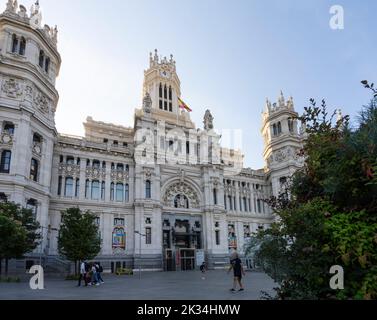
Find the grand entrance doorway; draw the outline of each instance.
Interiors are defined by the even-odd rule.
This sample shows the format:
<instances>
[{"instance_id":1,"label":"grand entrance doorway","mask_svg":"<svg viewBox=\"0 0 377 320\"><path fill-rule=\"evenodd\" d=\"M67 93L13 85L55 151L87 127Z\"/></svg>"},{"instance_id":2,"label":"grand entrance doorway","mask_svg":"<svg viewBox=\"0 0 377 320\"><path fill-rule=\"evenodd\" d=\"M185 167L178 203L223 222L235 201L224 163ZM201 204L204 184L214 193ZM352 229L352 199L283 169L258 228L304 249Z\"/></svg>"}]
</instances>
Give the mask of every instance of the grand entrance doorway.
<instances>
[{"instance_id":1,"label":"grand entrance doorway","mask_svg":"<svg viewBox=\"0 0 377 320\"><path fill-rule=\"evenodd\" d=\"M163 225L164 267L164 271L188 271L196 269L196 251L202 249L202 236L201 217L196 217L178 216L168 214L170 215L164 215Z\"/></svg>"}]
</instances>

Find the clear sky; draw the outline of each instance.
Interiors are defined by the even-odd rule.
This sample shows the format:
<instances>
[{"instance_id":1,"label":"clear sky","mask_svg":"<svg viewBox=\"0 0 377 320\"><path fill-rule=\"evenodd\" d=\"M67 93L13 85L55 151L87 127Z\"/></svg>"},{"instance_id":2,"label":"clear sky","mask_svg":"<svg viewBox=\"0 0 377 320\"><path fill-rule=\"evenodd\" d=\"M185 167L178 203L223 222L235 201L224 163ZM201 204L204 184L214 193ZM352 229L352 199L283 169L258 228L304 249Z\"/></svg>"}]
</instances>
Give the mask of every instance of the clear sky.
<instances>
[{"instance_id":1,"label":"clear sky","mask_svg":"<svg viewBox=\"0 0 377 320\"><path fill-rule=\"evenodd\" d=\"M355 117L362 106L370 100L370 93L360 85L360 81L366 79L377 82L376 34L377 26L377 0L354 1L336 0L178 0L106 0L40 0L44 23L51 25L57 24L59 29L58 46L63 62L57 84L60 96L56 120L58 132L83 136L84 131L82 124L89 115L98 120L132 127L134 109L141 106L141 95L144 69L149 65L149 52L157 48L162 55L169 56L172 52L177 62L177 69L182 85L182 98L193 108L192 118L200 128L205 110L210 108L215 118L215 127L219 129L242 129L245 165L256 169L265 166L262 156L263 140L260 133L261 125L261 114L267 97L276 102L280 89L288 96L294 96L296 109L301 113L311 97L320 100L324 97L332 108L342 108L343 113ZM332 30L329 25L331 6L336 4L344 7L344 30ZM34 1L20 0L28 9ZM2 0L4 9L6 1Z\"/></svg>"}]
</instances>

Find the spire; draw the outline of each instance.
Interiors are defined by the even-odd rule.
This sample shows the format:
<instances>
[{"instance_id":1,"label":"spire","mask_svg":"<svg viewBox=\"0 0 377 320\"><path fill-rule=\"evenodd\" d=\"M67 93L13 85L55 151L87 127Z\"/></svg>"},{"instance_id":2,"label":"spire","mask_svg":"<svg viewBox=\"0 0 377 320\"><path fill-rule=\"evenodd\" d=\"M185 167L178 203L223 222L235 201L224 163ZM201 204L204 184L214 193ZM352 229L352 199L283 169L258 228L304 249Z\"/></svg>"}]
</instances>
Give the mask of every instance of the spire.
<instances>
[{"instance_id":1,"label":"spire","mask_svg":"<svg viewBox=\"0 0 377 320\"><path fill-rule=\"evenodd\" d=\"M282 89L280 92L280 96L278 100L279 104L279 107L284 107L285 105L285 100Z\"/></svg>"}]
</instances>

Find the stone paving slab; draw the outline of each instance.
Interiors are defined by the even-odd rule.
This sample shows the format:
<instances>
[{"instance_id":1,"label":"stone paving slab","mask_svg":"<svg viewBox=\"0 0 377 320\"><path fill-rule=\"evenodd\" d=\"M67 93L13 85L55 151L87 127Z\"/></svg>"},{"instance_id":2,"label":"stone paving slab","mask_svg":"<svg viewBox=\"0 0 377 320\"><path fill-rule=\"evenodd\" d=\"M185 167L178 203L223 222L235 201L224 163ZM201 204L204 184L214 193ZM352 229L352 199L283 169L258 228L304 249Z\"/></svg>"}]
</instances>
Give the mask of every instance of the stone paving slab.
<instances>
[{"instance_id":1,"label":"stone paving slab","mask_svg":"<svg viewBox=\"0 0 377 320\"><path fill-rule=\"evenodd\" d=\"M85 287L77 287L77 281L67 281L56 278L45 277L45 290L31 290L29 286L28 282L16 283L0 283L0 300L122 300L244 300L260 300L262 291L274 294L273 288L277 286L272 279L263 273L248 272L243 280L246 291L233 293L229 290L232 286L233 277L222 270L215 271L209 271L203 276L199 271L179 272L150 272L142 273L140 280L137 272L132 276L123 276L105 275L103 276L105 283L99 286Z\"/></svg>"}]
</instances>

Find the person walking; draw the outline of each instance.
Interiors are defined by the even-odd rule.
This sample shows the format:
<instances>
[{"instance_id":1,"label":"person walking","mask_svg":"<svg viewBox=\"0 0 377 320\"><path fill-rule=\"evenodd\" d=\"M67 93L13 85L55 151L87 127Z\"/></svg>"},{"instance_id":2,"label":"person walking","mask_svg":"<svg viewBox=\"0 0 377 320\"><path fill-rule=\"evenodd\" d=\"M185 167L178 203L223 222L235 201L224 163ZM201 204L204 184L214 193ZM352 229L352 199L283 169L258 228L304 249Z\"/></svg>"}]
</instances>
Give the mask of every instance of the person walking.
<instances>
[{"instance_id":1,"label":"person walking","mask_svg":"<svg viewBox=\"0 0 377 320\"><path fill-rule=\"evenodd\" d=\"M80 273L78 283L78 287L82 286L81 285L81 281L84 280L85 284L86 287L87 285L86 274L86 270L85 261L82 261L80 265Z\"/></svg>"},{"instance_id":2,"label":"person walking","mask_svg":"<svg viewBox=\"0 0 377 320\"><path fill-rule=\"evenodd\" d=\"M100 282L102 285L104 282L101 275L103 271L103 267L99 264L101 263L96 263L95 266L96 266L96 270L98 282Z\"/></svg>"},{"instance_id":3,"label":"person walking","mask_svg":"<svg viewBox=\"0 0 377 320\"><path fill-rule=\"evenodd\" d=\"M242 284L242 276L246 276L242 265L242 262L237 252L234 252L231 257L231 262L230 260L231 265L228 271L228 275L233 268L234 274L234 278L233 287L230 291L235 292L238 284L240 288L238 291L244 291L244 288Z\"/></svg>"},{"instance_id":4,"label":"person walking","mask_svg":"<svg viewBox=\"0 0 377 320\"><path fill-rule=\"evenodd\" d=\"M100 284L98 280L98 278L95 264L93 263L91 264L92 278L92 285L94 285L99 286Z\"/></svg>"}]
</instances>

